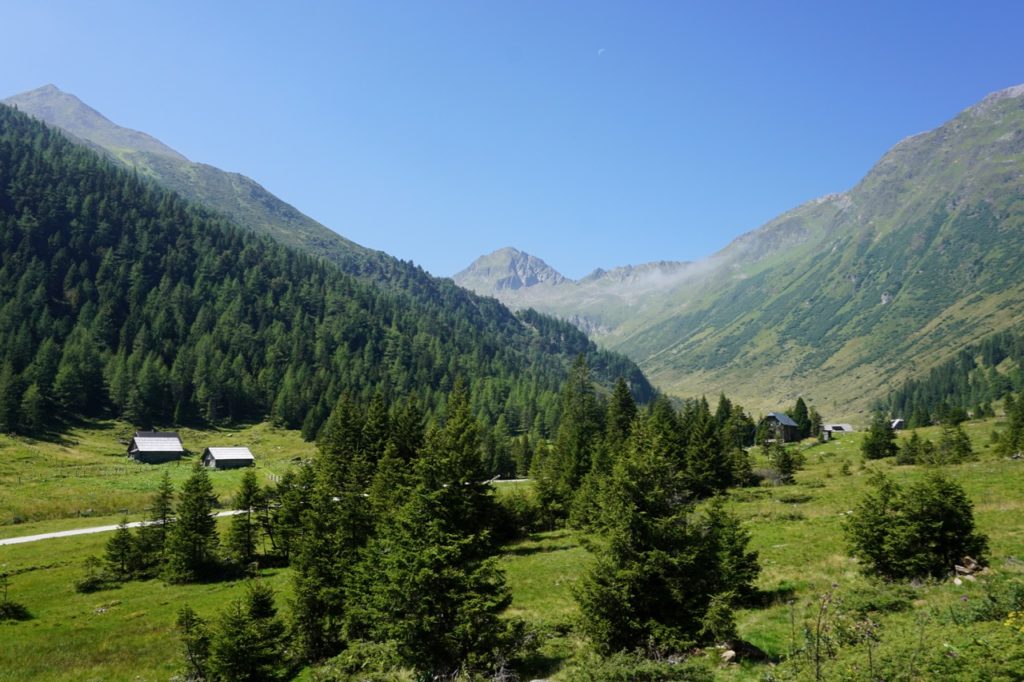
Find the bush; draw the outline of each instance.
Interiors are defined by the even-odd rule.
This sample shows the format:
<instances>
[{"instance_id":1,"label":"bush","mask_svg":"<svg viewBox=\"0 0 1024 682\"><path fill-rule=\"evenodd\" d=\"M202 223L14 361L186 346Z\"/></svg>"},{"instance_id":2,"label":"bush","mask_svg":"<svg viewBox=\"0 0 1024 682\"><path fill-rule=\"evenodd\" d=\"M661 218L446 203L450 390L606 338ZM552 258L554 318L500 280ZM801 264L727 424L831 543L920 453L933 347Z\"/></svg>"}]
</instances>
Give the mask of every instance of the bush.
<instances>
[{"instance_id":1,"label":"bush","mask_svg":"<svg viewBox=\"0 0 1024 682\"><path fill-rule=\"evenodd\" d=\"M861 561L865 572L893 579L904 579L946 576L966 554L982 562L988 538L974 531L973 508L962 487L936 473L904 490L880 473L871 480L876 490L865 497L847 522L845 530L851 550Z\"/></svg>"},{"instance_id":2,"label":"bush","mask_svg":"<svg viewBox=\"0 0 1024 682\"><path fill-rule=\"evenodd\" d=\"M576 682L709 682L715 677L704 661L696 660L678 660L656 661L648 659L639 654L621 652L604 657L592 652L581 656L576 664L569 669L567 678Z\"/></svg>"},{"instance_id":3,"label":"bush","mask_svg":"<svg viewBox=\"0 0 1024 682\"><path fill-rule=\"evenodd\" d=\"M8 600L0 602L0 622L9 621L22 621L31 619L31 614L25 606L17 602Z\"/></svg>"},{"instance_id":4,"label":"bush","mask_svg":"<svg viewBox=\"0 0 1024 682\"><path fill-rule=\"evenodd\" d=\"M496 496L496 517L494 525L494 531L497 540L503 543L525 538L540 529L541 509L536 497L528 491L514 490L506 494Z\"/></svg>"},{"instance_id":5,"label":"bush","mask_svg":"<svg viewBox=\"0 0 1024 682\"><path fill-rule=\"evenodd\" d=\"M327 661L313 671L313 679L317 682L410 682L416 679L414 671L403 667L397 643L393 641L377 642L355 641L350 643L347 649L337 656Z\"/></svg>"}]
</instances>

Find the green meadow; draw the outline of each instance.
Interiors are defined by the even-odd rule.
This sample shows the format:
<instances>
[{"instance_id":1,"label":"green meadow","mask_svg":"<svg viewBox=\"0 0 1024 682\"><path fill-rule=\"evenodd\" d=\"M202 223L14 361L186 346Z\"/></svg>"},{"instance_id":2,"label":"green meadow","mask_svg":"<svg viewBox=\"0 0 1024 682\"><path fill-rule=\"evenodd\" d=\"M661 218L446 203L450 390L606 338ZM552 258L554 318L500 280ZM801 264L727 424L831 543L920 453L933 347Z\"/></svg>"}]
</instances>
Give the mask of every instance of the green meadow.
<instances>
[{"instance_id":1,"label":"green meadow","mask_svg":"<svg viewBox=\"0 0 1024 682\"><path fill-rule=\"evenodd\" d=\"M846 434L828 443L803 445L806 462L793 485L736 489L729 494L729 506L748 530L762 563L759 603L736 613L739 636L765 653L771 662L721 663L717 649L703 653L707 665L722 680L803 679L856 679L865 666L865 644L836 649L816 670L807 648L824 598L829 600L838 621L841 603L871 615L873 665L907 666L907 679L929 679L961 661L971 661L972 675L951 669L950 679L995 679L978 660L1006 666L1005 658L1024 650L1024 636L998 622L979 622L970 615L999 587L1024 581L1024 461L998 458L990 442L998 420L965 423L978 460L944 468L945 473L963 486L973 502L977 527L990 537L989 574L956 586L951 580L889 586L864 577L845 548L842 522L867 490L871 473L882 470L902 485L926 475L925 466L897 466L890 460L862 461L859 433ZM73 588L87 556L102 554L108 534L97 534L0 547L0 564L9 575L10 597L28 607L32 620L0 623L0 680L167 680L178 670L180 653L173 620L180 605L188 603L205 618L213 615L244 588L237 581L172 587L157 580L127 583L114 590L79 595ZM118 442L126 428L117 423L99 423L71 431L60 444L0 438L0 538L117 522L125 509L131 518L140 517L163 469L178 483L187 475L188 465L148 466L125 462ZM526 677L569 678L566 668L586 645L572 630L577 613L572 590L590 565L586 538L570 530L555 530L506 546L500 558L514 597L508 614L528 621L537 636L537 652L527 661ZM280 474L295 457L309 457L314 449L293 433L261 424L238 429L182 433L193 453L210 444L246 444L256 455L261 473ZM277 592L279 608L287 612L290 584L288 569L262 571ZM211 475L222 505L229 508L239 472L215 472ZM531 487L525 483L498 485L498 496ZM937 441L939 428L919 429L920 435ZM763 465L755 448L755 467ZM87 507L94 516L78 516ZM27 521L12 525L15 515Z\"/></svg>"}]
</instances>

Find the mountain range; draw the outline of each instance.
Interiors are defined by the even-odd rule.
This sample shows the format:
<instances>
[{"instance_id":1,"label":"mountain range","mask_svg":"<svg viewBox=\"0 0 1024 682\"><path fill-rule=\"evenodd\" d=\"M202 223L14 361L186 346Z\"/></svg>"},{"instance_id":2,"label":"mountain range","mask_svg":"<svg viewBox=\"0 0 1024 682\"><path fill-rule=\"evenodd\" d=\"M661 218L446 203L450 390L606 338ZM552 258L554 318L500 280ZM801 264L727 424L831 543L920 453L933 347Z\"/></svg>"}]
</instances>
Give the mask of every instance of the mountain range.
<instances>
[{"instance_id":1,"label":"mountain range","mask_svg":"<svg viewBox=\"0 0 1024 682\"><path fill-rule=\"evenodd\" d=\"M456 282L517 308L533 308L570 320L602 344L634 358L657 385L680 396L725 393L756 409L778 409L801 395L833 415L857 419L905 379L920 376L967 346L996 332L1021 328L1024 310L1024 85L994 93L936 129L898 142L851 190L810 201L739 237L722 250L698 262L660 262L596 271L576 282L562 276L538 258L508 247L482 257L454 277Z\"/></svg>"}]
</instances>

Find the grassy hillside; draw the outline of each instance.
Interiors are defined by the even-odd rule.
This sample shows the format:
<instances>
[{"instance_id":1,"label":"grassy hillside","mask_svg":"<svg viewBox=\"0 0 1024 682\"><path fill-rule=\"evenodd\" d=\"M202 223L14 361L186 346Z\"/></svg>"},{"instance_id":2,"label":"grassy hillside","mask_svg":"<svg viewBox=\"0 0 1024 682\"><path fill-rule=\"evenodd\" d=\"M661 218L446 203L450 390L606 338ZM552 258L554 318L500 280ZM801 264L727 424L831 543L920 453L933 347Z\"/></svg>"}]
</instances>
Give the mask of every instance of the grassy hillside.
<instances>
[{"instance_id":1,"label":"grassy hillside","mask_svg":"<svg viewBox=\"0 0 1024 682\"><path fill-rule=\"evenodd\" d=\"M803 394L838 420L860 420L876 398L954 356L961 349L999 331L1019 328L1024 315L1024 201L1024 87L997 92L935 130L908 138L893 147L853 189L802 205L740 238L704 261L663 271L656 267L638 268L627 277L606 273L577 282L493 292L509 305L534 307L575 321L605 345L633 357L659 386L682 397L724 392L756 410L771 411Z\"/></svg>"},{"instance_id":2,"label":"grassy hillside","mask_svg":"<svg viewBox=\"0 0 1024 682\"><path fill-rule=\"evenodd\" d=\"M791 486L738 489L729 494L729 508L742 519L762 560L761 603L737 614L740 636L762 649L775 663L720 664L716 649L705 653L706 664L720 680L760 680L770 673L778 679L814 679L813 661L808 657L805 627L813 632L823 595L829 595L837 622L841 613L853 625L857 608L872 619L875 636L872 665L905 671L916 665L914 679L989 679L987 671L1024 651L1024 634L1015 645L1013 630L996 621L977 620L987 604L1013 584L1024 585L1024 498L1024 461L997 458L989 444L998 419L966 423L978 461L944 468L947 474L963 485L974 504L977 527L990 537L990 574L958 586L948 581L899 586L887 585L863 577L843 545L842 522L866 491L871 471L882 470L903 484L926 474L924 467L895 465L887 460L863 463L859 450L862 434L847 434L826 445L805 445L806 465ZM101 553L106 536L96 535L3 547L2 562L11 576L10 596L30 608L34 620L0 624L0 680L41 679L167 680L177 666L177 645L172 625L176 609L185 602L207 617L242 589L237 583L167 587L161 581L131 582L116 590L80 596L71 588L86 555ZM565 530L539 534L505 548L501 561L514 595L509 614L524 618L538 634L540 645L526 674L567 681L583 655L583 643L572 630L577 610L571 591L590 563L585 537ZM39 451L83 466L100 465L116 455L112 443L119 426L105 423L77 429L69 436L78 446L4 441L3 457L9 476L45 470L42 460L17 455ZM188 442L248 442L268 471L284 465L302 443L295 435L258 425L234 431L187 432ZM823 680L851 679L864 672L867 660L864 642L848 642L823 659ZM0 537L51 529L72 522L91 525L96 519L69 519L0 527ZM263 572L285 605L289 591L288 569ZM229 494L235 473L221 472L212 476L222 499ZM140 502L156 481L144 473L135 478ZM67 481L69 497L96 483ZM18 486L14 496L27 499L35 494ZM921 429L919 434L937 440L938 429ZM966 678L953 666L971 665ZM501 485L496 494L509 494L512 489ZM165 467L138 467L156 472Z\"/></svg>"}]
</instances>

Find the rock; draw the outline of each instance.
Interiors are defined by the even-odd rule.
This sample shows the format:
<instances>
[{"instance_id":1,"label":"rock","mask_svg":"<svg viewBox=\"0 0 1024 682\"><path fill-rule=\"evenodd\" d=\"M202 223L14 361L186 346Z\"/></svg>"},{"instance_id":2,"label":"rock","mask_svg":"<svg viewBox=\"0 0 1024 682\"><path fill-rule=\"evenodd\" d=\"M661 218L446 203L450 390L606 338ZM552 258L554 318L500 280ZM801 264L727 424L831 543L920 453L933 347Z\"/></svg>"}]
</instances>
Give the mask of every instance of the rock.
<instances>
[{"instance_id":1,"label":"rock","mask_svg":"<svg viewBox=\"0 0 1024 682\"><path fill-rule=\"evenodd\" d=\"M734 660L736 656L736 652L730 649L725 651L720 654L720 657L723 663L730 663Z\"/></svg>"},{"instance_id":2,"label":"rock","mask_svg":"<svg viewBox=\"0 0 1024 682\"><path fill-rule=\"evenodd\" d=\"M963 582L959 577L955 578L954 577L953 583L958 586L962 585L962 581Z\"/></svg>"},{"instance_id":3,"label":"rock","mask_svg":"<svg viewBox=\"0 0 1024 682\"><path fill-rule=\"evenodd\" d=\"M971 570L964 566L958 564L953 567L957 575L969 575L971 572Z\"/></svg>"}]
</instances>

